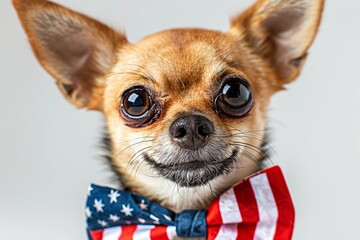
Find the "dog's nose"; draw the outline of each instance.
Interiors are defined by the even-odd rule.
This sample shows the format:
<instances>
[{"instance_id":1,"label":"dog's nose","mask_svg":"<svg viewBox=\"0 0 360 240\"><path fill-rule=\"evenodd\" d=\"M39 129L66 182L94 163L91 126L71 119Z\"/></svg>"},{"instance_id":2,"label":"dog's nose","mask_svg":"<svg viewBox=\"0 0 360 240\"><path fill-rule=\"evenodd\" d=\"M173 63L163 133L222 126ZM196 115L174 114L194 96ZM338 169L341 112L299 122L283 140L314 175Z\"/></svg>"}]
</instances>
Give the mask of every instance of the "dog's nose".
<instances>
[{"instance_id":1,"label":"dog's nose","mask_svg":"<svg viewBox=\"0 0 360 240\"><path fill-rule=\"evenodd\" d=\"M214 129L213 125L210 120L205 117L198 115L190 115L188 116L180 117L174 121L170 127L170 133L173 139L180 147L194 150L204 146L208 143L209 135L213 133Z\"/></svg>"}]
</instances>

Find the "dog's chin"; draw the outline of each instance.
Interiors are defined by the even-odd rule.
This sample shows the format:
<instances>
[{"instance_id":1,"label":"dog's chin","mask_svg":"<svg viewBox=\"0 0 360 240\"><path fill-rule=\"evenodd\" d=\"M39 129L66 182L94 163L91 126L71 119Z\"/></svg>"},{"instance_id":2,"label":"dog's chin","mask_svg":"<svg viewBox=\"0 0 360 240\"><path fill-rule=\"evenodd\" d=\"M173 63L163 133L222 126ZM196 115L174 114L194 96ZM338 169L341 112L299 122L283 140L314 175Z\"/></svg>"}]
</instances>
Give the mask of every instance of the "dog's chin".
<instances>
[{"instance_id":1,"label":"dog's chin","mask_svg":"<svg viewBox=\"0 0 360 240\"><path fill-rule=\"evenodd\" d=\"M195 160L184 163L170 164L163 164L157 162L146 154L144 156L145 161L160 175L164 177L169 180L173 181L181 187L193 187L205 185L210 181L222 175L228 174L232 169L236 161L238 153L238 149L234 149L229 157L224 159L210 160Z\"/></svg>"}]
</instances>

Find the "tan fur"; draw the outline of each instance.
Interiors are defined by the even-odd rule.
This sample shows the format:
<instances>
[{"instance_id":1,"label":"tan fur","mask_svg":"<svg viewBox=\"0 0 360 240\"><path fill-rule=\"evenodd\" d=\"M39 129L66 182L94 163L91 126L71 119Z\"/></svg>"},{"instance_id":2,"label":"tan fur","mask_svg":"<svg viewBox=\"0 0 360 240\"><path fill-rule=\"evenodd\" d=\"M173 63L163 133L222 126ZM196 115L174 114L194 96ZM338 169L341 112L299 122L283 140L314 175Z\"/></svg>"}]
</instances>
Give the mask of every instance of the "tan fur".
<instances>
[{"instance_id":1,"label":"tan fur","mask_svg":"<svg viewBox=\"0 0 360 240\"><path fill-rule=\"evenodd\" d=\"M146 37L135 45L127 42L125 36L90 18L46 1L13 0L21 21L36 55L42 65L56 80L62 92L74 105L102 111L106 118L112 146L113 164L122 175L128 187L177 211L189 208L205 208L219 194L259 168L258 162L254 161L262 156L255 149L259 148L263 139L268 107L271 96L297 77L304 63L307 51L315 36L319 26L324 0L260 0L242 14L232 20L230 31L225 33L199 29L175 29L165 31ZM235 134L240 131L253 133L243 139L244 143L253 145L254 149L243 148L236 167L230 174L214 179L203 187L187 188L178 187L175 183L160 177L143 161L141 153L145 151L158 157L157 152L164 148L171 152L176 150L169 139L169 127L177 117L193 113L205 116L210 119L216 128L216 134L221 135ZM91 45L88 56L85 52L77 62L79 69L70 69L68 73L77 72L70 77L60 73L64 64L48 52L51 47L46 46L37 33L37 22L42 16L53 12L64 21L75 21L78 26L83 28L84 39ZM213 107L213 96L220 79L229 75L241 76L247 80L253 90L255 105L246 117L236 119L217 115ZM120 97L125 90L134 84L147 86L153 90L162 109L160 117L152 124L139 128L133 128L126 126L119 113ZM69 97L62 86L63 82L83 87L74 89ZM85 80L80 77L82 69L95 73L92 79ZM290 13L287 20L290 24L282 23L280 15ZM62 26L53 25L73 37L72 33ZM82 64L82 57L91 59L91 65ZM235 138L224 139L224 143L231 144ZM72 60L65 56L67 63ZM295 19L301 15L300 20Z\"/></svg>"}]
</instances>

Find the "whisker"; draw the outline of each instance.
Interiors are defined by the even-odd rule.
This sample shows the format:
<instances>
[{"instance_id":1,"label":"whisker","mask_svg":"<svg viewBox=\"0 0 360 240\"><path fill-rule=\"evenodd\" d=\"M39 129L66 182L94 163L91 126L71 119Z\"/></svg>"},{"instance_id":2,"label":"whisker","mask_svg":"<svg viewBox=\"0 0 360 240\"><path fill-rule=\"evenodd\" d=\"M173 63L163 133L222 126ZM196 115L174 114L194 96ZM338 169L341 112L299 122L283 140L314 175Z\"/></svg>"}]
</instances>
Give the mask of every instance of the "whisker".
<instances>
[{"instance_id":1,"label":"whisker","mask_svg":"<svg viewBox=\"0 0 360 240\"><path fill-rule=\"evenodd\" d=\"M145 160L144 158L138 165L135 172L134 177L136 177L137 172L140 166ZM149 157L151 157L159 152L157 151L155 151L155 152L149 155ZM135 162L137 158L141 156L142 155L139 155L132 161ZM152 147L153 148L160 146L162 144L159 144Z\"/></svg>"},{"instance_id":2,"label":"whisker","mask_svg":"<svg viewBox=\"0 0 360 240\"><path fill-rule=\"evenodd\" d=\"M269 148L272 152L274 152L277 157L279 157L276 151L275 150L270 144L263 140L255 137L238 134L237 134L233 136L238 137L239 137L243 139L244 141L245 139L243 138L248 138L256 140L260 142L265 146Z\"/></svg>"},{"instance_id":3,"label":"whisker","mask_svg":"<svg viewBox=\"0 0 360 240\"><path fill-rule=\"evenodd\" d=\"M131 139L118 142L119 144L122 143L128 142L140 139L143 139L145 137L135 137L137 138L133 138ZM154 132L155 132L155 131L154 130Z\"/></svg>"},{"instance_id":4,"label":"whisker","mask_svg":"<svg viewBox=\"0 0 360 240\"><path fill-rule=\"evenodd\" d=\"M260 133L268 131L266 129L250 130L241 130L232 126L228 124L222 124L219 126L226 126L232 128L232 129L237 131L241 133L247 133L245 134L251 133L260 135ZM228 134L231 135L233 134Z\"/></svg>"},{"instance_id":5,"label":"whisker","mask_svg":"<svg viewBox=\"0 0 360 240\"><path fill-rule=\"evenodd\" d=\"M152 140L142 140L144 141L137 142L130 145L129 145L123 149L116 155L114 159L115 159L122 153L126 150L129 149L129 148L134 146L140 144L148 142L152 142Z\"/></svg>"},{"instance_id":6,"label":"whisker","mask_svg":"<svg viewBox=\"0 0 360 240\"><path fill-rule=\"evenodd\" d=\"M267 158L271 160L271 159L262 149L255 146L254 145L242 142L232 142L234 143L230 143L230 145L235 146L247 147L248 148L255 152L261 156L265 159L267 159Z\"/></svg>"},{"instance_id":7,"label":"whisker","mask_svg":"<svg viewBox=\"0 0 360 240\"><path fill-rule=\"evenodd\" d=\"M139 154L140 154L144 151L152 147L150 146L146 147L145 147L141 149L132 155L132 156L128 162L126 166L125 170L127 170L129 166L133 164L132 159Z\"/></svg>"},{"instance_id":8,"label":"whisker","mask_svg":"<svg viewBox=\"0 0 360 240\"><path fill-rule=\"evenodd\" d=\"M265 139L261 139L250 135L254 133L259 133L260 136L260 131L261 132L265 132L268 130L258 130L244 131L234 127L227 124L222 124L228 126L235 130L239 132L240 133L223 135L223 137L227 138L234 137L239 137L245 140L244 138L248 138L252 139L257 140L262 143L263 146L265 146L271 150L277 156L278 156L277 152L275 150L269 143L265 141ZM268 156L268 158L272 165L273 164L272 160ZM261 149L262 152L265 152L264 149ZM264 138L264 135L261 135L263 138ZM250 134L247 133L252 133ZM216 135L219 136L221 135Z\"/></svg>"},{"instance_id":9,"label":"whisker","mask_svg":"<svg viewBox=\"0 0 360 240\"><path fill-rule=\"evenodd\" d=\"M179 184L178 186L176 183L177 192L180 197L184 200L186 199L181 195L180 190Z\"/></svg>"},{"instance_id":10,"label":"whisker","mask_svg":"<svg viewBox=\"0 0 360 240\"><path fill-rule=\"evenodd\" d=\"M210 182L209 180L208 185L207 183L209 190L210 188L210 192L212 196L213 197L217 197L217 196L214 192Z\"/></svg>"},{"instance_id":11,"label":"whisker","mask_svg":"<svg viewBox=\"0 0 360 240\"><path fill-rule=\"evenodd\" d=\"M245 149L242 149L244 157L245 156L246 156L246 160L247 159L254 163L259 167L261 166L261 164L254 155Z\"/></svg>"},{"instance_id":12,"label":"whisker","mask_svg":"<svg viewBox=\"0 0 360 240\"><path fill-rule=\"evenodd\" d=\"M237 165L242 163L238 161L237 161L235 163L236 166L232 166L233 169L244 169L245 167L246 166L241 166ZM240 157L241 159L241 156Z\"/></svg>"},{"instance_id":13,"label":"whisker","mask_svg":"<svg viewBox=\"0 0 360 240\"><path fill-rule=\"evenodd\" d=\"M146 142L150 142L154 140L152 139L150 139L146 141L146 139L156 132L160 130L156 130L149 133L149 134L144 137L138 138L136 139L143 139L142 141L132 144L128 146L123 149L116 155L114 159L115 159L124 151L129 148L138 144L144 143ZM132 140L134 139L130 140L130 141L134 141Z\"/></svg>"}]
</instances>

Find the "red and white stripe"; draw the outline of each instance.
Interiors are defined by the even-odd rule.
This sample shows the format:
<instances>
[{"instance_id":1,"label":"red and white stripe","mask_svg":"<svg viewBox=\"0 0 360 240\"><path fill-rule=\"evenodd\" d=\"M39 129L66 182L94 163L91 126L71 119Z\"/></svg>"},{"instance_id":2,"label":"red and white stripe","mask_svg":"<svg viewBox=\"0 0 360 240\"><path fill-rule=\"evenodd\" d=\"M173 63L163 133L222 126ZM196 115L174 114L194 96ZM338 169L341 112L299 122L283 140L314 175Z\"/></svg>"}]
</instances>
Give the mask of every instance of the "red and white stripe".
<instances>
[{"instance_id":1,"label":"red and white stripe","mask_svg":"<svg viewBox=\"0 0 360 240\"><path fill-rule=\"evenodd\" d=\"M294 210L287 187L279 168L280 167L274 167L262 173L253 176L249 178L223 195L210 206L207 221L209 223L208 232L208 240L226 239L233 240L238 239L245 240L249 239L260 240L287 240L291 239L294 221ZM221 226L211 227L212 224ZM236 220L241 219L241 221Z\"/></svg>"},{"instance_id":2,"label":"red and white stripe","mask_svg":"<svg viewBox=\"0 0 360 240\"><path fill-rule=\"evenodd\" d=\"M287 240L291 239L294 222L294 210L289 192L281 172L280 168L276 166L250 177L239 184L222 195L210 205L206 219L208 226L208 240L248 240L252 239L257 240ZM152 226L140 225L138 226L127 226L110 228L91 232L92 240L128 240L132 239L139 240L170 240L176 238L176 231L174 226Z\"/></svg>"},{"instance_id":3,"label":"red and white stripe","mask_svg":"<svg viewBox=\"0 0 360 240\"><path fill-rule=\"evenodd\" d=\"M166 240L170 240L175 238L176 234L176 230L174 226L167 226L169 227L164 226L146 225L142 225L134 226L132 225L130 226L114 227L101 230L90 231L90 234L93 240L156 240L161 239Z\"/></svg>"}]
</instances>

